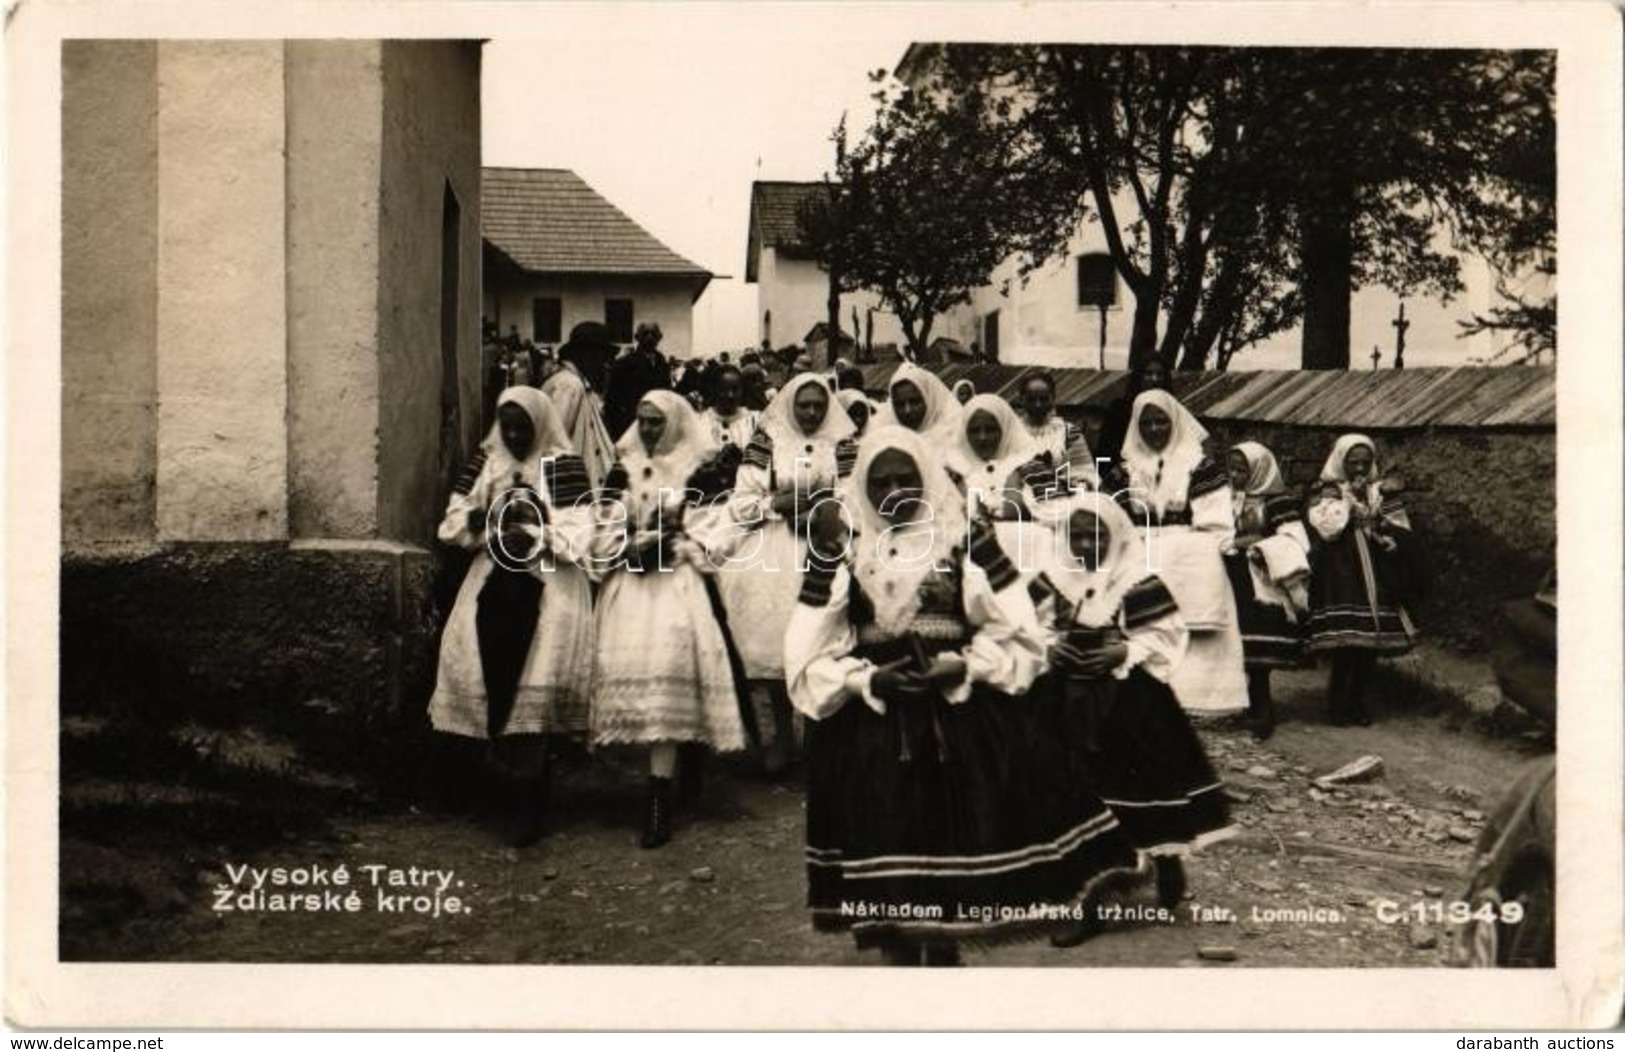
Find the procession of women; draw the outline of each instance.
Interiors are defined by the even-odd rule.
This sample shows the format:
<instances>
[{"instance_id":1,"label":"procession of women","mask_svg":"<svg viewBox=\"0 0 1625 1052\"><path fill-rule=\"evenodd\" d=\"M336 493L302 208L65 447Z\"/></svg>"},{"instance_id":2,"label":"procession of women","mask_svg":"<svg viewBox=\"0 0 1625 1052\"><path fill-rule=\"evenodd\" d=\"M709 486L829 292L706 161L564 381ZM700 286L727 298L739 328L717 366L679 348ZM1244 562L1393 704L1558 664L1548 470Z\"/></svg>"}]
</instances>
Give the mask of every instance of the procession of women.
<instances>
[{"instance_id":1,"label":"procession of women","mask_svg":"<svg viewBox=\"0 0 1625 1052\"><path fill-rule=\"evenodd\" d=\"M445 625L430 721L436 732L478 745L500 780L499 817L513 846L535 844L570 803L551 794L557 743L571 738L593 749L635 750L647 779L638 844L653 851L678 836L711 754L752 753L770 777L799 769L806 789L805 870L810 921L897 965L958 965L963 946L1042 937L1064 950L1100 933L1105 902L1140 893L1171 909L1188 895L1186 857L1234 833L1222 784L1197 731L1228 720L1263 741L1274 732L1273 670L1328 667L1325 718L1334 725L1366 724L1376 658L1409 651L1417 635L1406 607L1411 523L1372 438L1342 435L1309 485L1290 485L1271 450L1256 441L1216 448L1203 425L1172 393L1160 366L1137 374L1094 449L1056 410L1056 382L1042 371L1021 378L1015 404L905 361L872 398L853 369L793 374L759 410L742 405L740 367L712 369L706 392L647 391L618 415L631 423L608 435L579 376L501 391L490 432L457 482L438 535L474 557Z\"/></svg>"}]
</instances>

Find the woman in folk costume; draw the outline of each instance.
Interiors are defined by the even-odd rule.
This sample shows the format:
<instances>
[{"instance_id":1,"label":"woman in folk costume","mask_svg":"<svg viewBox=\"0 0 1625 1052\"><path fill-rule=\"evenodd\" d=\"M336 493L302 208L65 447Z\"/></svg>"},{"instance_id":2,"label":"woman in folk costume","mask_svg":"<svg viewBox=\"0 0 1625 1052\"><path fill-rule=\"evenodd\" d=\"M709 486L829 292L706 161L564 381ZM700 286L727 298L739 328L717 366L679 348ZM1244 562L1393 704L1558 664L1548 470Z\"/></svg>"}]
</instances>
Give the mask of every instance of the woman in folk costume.
<instances>
[{"instance_id":1,"label":"woman in folk costume","mask_svg":"<svg viewBox=\"0 0 1625 1052\"><path fill-rule=\"evenodd\" d=\"M1035 472L1050 477L1034 460L1040 449L1007 401L995 395L981 393L964 405L947 458L948 471L965 494L970 516L976 518L984 512L995 521L1007 521L1022 518L1026 510L1023 492Z\"/></svg>"},{"instance_id":2,"label":"woman in folk costume","mask_svg":"<svg viewBox=\"0 0 1625 1052\"><path fill-rule=\"evenodd\" d=\"M1413 647L1417 633L1404 605L1406 548L1411 542L1411 523L1402 501L1381 478L1371 438L1347 433L1338 439L1321 473L1322 491L1311 503L1308 517L1315 541L1309 590L1309 650L1331 656L1332 667L1328 701L1331 720L1339 724L1370 724L1364 698L1377 656L1405 653Z\"/></svg>"},{"instance_id":3,"label":"woman in folk costume","mask_svg":"<svg viewBox=\"0 0 1625 1052\"><path fill-rule=\"evenodd\" d=\"M1273 452L1257 442L1243 442L1229 449L1228 464L1235 520L1235 537L1224 557L1236 604L1243 645L1249 700L1249 720L1255 737L1262 741L1273 735L1275 716L1270 683L1271 669L1300 667L1305 661L1303 622L1308 610L1309 544L1298 498L1289 493Z\"/></svg>"},{"instance_id":4,"label":"woman in folk costume","mask_svg":"<svg viewBox=\"0 0 1625 1052\"><path fill-rule=\"evenodd\" d=\"M894 371L888 386L888 400L871 426L898 425L928 436L944 448L951 442L962 408L944 382L933 373L910 362L904 362Z\"/></svg>"},{"instance_id":5,"label":"woman in folk costume","mask_svg":"<svg viewBox=\"0 0 1625 1052\"><path fill-rule=\"evenodd\" d=\"M1041 371L1030 374L1023 379L1020 394L1022 421L1041 453L1046 455L1053 467L1066 467L1066 483L1069 488L1099 488L1100 483L1098 466L1081 430L1055 413L1056 385L1054 377L1050 373Z\"/></svg>"},{"instance_id":6,"label":"woman in folk costume","mask_svg":"<svg viewBox=\"0 0 1625 1052\"><path fill-rule=\"evenodd\" d=\"M591 728L596 745L641 744L650 746L650 785L642 846L656 848L670 839L673 779L680 744L696 743L720 752L744 749L737 661L708 578L713 559L688 525L689 514L706 498L715 447L685 398L669 391L651 391L637 404L635 421L617 445L619 459L600 494L594 556L605 574L597 609L597 658Z\"/></svg>"},{"instance_id":7,"label":"woman in folk costume","mask_svg":"<svg viewBox=\"0 0 1625 1052\"><path fill-rule=\"evenodd\" d=\"M856 389L842 389L837 392L838 401L855 426L854 438L860 438L865 432L870 422L879 410L867 397L863 391Z\"/></svg>"},{"instance_id":8,"label":"woman in folk costume","mask_svg":"<svg viewBox=\"0 0 1625 1052\"><path fill-rule=\"evenodd\" d=\"M549 398L532 387L505 390L497 400L497 423L458 479L438 532L441 541L478 553L465 578L442 638L436 685L428 710L435 731L490 742L497 765L510 773L514 824L511 837L516 846L532 842L542 834L550 776L548 735L583 733L587 730L595 638L586 562L593 527L585 465L572 451Z\"/></svg>"},{"instance_id":9,"label":"woman in folk costume","mask_svg":"<svg viewBox=\"0 0 1625 1052\"><path fill-rule=\"evenodd\" d=\"M1167 391L1149 390L1136 397L1123 449L1122 465L1127 487L1116 495L1137 526L1144 527L1151 564L1173 594L1192 637L1186 654L1173 671L1172 688L1183 706L1191 712L1209 715L1239 713L1248 707L1242 648L1235 602L1220 552L1230 547L1234 533L1234 513L1225 469L1204 456L1203 442L1208 434L1194 416Z\"/></svg>"},{"instance_id":10,"label":"woman in folk costume","mask_svg":"<svg viewBox=\"0 0 1625 1052\"><path fill-rule=\"evenodd\" d=\"M1063 743L1075 779L1100 794L1135 843L1154 863L1159 904L1172 909L1182 899L1187 882L1181 857L1198 847L1234 834L1220 782L1201 743L1169 685L1191 638L1171 593L1149 566L1140 535L1128 516L1109 496L1083 491L1039 503L1036 515L1054 531L1053 543L1043 546L1029 588L1048 638L1050 670L1042 682L1047 721L1053 737ZM1095 917L1055 940L1057 945L1074 945L1098 928Z\"/></svg>"},{"instance_id":11,"label":"woman in folk costume","mask_svg":"<svg viewBox=\"0 0 1625 1052\"><path fill-rule=\"evenodd\" d=\"M786 672L793 702L807 718L807 893L815 928L852 931L860 947L879 947L892 964L955 964L960 941L1006 938L1064 928L1072 919L1052 913L1035 917L1029 906L1072 904L1106 874L1133 869L1134 849L1102 802L1069 779L1058 745L1040 732L1036 707L1025 695L1044 665L1041 635L1028 594L989 529L968 530L962 500L928 439L896 426L876 429L864 438L844 502L854 531L840 554L819 545L785 636Z\"/></svg>"},{"instance_id":12,"label":"woman in folk costume","mask_svg":"<svg viewBox=\"0 0 1625 1052\"><path fill-rule=\"evenodd\" d=\"M853 423L838 405L825 376L808 372L792 377L763 412L740 466L729 507L736 527L729 559L719 568L718 581L747 678L770 699L772 733L763 733L764 764L770 774L780 773L787 763L793 732L789 702L784 686L784 633L800 587L801 572L807 557L809 515L820 501L836 499L835 488L850 473L856 454Z\"/></svg>"}]
</instances>

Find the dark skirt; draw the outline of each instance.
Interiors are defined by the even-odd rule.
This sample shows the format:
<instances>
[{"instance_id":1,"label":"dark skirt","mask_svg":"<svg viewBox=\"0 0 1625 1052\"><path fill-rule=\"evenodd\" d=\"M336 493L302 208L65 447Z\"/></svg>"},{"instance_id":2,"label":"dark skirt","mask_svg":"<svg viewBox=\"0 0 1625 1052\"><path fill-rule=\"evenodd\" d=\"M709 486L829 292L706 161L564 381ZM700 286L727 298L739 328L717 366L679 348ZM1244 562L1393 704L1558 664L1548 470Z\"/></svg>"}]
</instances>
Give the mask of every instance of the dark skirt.
<instances>
[{"instance_id":1,"label":"dark skirt","mask_svg":"<svg viewBox=\"0 0 1625 1052\"><path fill-rule=\"evenodd\" d=\"M1066 752L1071 779L1098 794L1112 810L1136 847L1151 854L1182 854L1234 833L1222 784L1186 714L1169 686L1138 668L1121 681L1114 678L1068 679L1058 672L1047 675L1038 686L1040 708L1051 735Z\"/></svg>"},{"instance_id":2,"label":"dark skirt","mask_svg":"<svg viewBox=\"0 0 1625 1052\"><path fill-rule=\"evenodd\" d=\"M1041 934L1082 919L1079 898L1105 872L1133 869L1136 853L1109 809L1087 789L1069 778L1064 753L1043 735L1030 700L978 688L963 705L936 699L889 705L884 717L854 698L827 719L807 721L807 898L818 930L852 930L860 947L895 938L918 944L991 941Z\"/></svg>"},{"instance_id":3,"label":"dark skirt","mask_svg":"<svg viewBox=\"0 0 1625 1052\"><path fill-rule=\"evenodd\" d=\"M1319 652L1349 648L1397 654L1409 651L1414 645L1415 631L1399 600L1400 559L1397 552L1384 552L1369 543L1357 529L1351 526L1337 540L1316 546L1310 581L1309 650Z\"/></svg>"},{"instance_id":4,"label":"dark skirt","mask_svg":"<svg viewBox=\"0 0 1625 1052\"><path fill-rule=\"evenodd\" d=\"M1291 619L1284 607L1262 602L1257 597L1246 553L1239 551L1223 558L1235 598L1244 651L1244 663L1249 668L1269 669L1301 667L1307 663L1304 645L1304 627Z\"/></svg>"}]
</instances>

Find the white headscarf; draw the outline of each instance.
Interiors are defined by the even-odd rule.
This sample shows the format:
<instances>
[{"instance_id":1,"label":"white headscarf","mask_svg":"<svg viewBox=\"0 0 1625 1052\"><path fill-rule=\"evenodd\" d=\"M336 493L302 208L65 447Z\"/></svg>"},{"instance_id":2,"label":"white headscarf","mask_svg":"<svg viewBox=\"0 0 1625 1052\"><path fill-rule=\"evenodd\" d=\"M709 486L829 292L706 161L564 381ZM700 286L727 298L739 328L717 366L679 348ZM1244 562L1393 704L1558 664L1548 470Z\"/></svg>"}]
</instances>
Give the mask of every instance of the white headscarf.
<instances>
[{"instance_id":1,"label":"white headscarf","mask_svg":"<svg viewBox=\"0 0 1625 1052\"><path fill-rule=\"evenodd\" d=\"M1321 481L1336 481L1345 497L1351 497L1374 511L1382 507L1383 499L1382 477L1374 441L1366 435L1348 432L1337 439L1320 475ZM1372 454L1371 468L1364 489L1356 488L1349 478L1345 466L1346 458L1352 450L1362 446L1370 450ZM1408 529L1410 525L1408 515L1404 510L1396 508L1384 513L1385 518Z\"/></svg>"},{"instance_id":2,"label":"white headscarf","mask_svg":"<svg viewBox=\"0 0 1625 1052\"><path fill-rule=\"evenodd\" d=\"M1153 389L1141 393L1135 399L1121 455L1136 495L1160 515L1171 505L1185 503L1191 474L1204 457L1203 442L1209 434L1192 413L1169 392ZM1147 407L1157 407L1169 417L1171 428L1168 443L1162 451L1156 451L1147 446L1140 431L1141 416Z\"/></svg>"},{"instance_id":3,"label":"white headscarf","mask_svg":"<svg viewBox=\"0 0 1625 1052\"><path fill-rule=\"evenodd\" d=\"M544 392L530 386L513 386L502 391L496 402L497 412L505 405L514 405L521 409L531 421L535 434L531 448L523 458L515 458L502 440L500 419L494 423L480 446L487 453L487 471L509 475L518 470L525 485L538 487L541 460L575 452L564 430L559 414L553 402Z\"/></svg>"},{"instance_id":4,"label":"white headscarf","mask_svg":"<svg viewBox=\"0 0 1625 1052\"><path fill-rule=\"evenodd\" d=\"M1051 558L1045 558L1046 572L1074 608L1074 618L1081 624L1097 627L1112 623L1127 591L1154 573L1148 564L1145 546L1138 529L1120 505L1109 496L1096 491L1081 491L1066 497L1041 503L1037 512L1039 520L1051 526L1056 535ZM1071 553L1069 535L1071 518L1080 511L1094 515L1108 539L1097 567L1091 570Z\"/></svg>"},{"instance_id":5,"label":"white headscarf","mask_svg":"<svg viewBox=\"0 0 1625 1052\"><path fill-rule=\"evenodd\" d=\"M1260 443L1248 441L1231 446L1232 450L1241 454L1248 464L1249 474L1243 493L1250 497L1268 496L1286 492L1287 487L1274 454L1265 446Z\"/></svg>"},{"instance_id":6,"label":"white headscarf","mask_svg":"<svg viewBox=\"0 0 1625 1052\"><path fill-rule=\"evenodd\" d=\"M916 432L894 424L871 429L860 442L855 467L846 486L845 501L855 519L853 575L874 609L877 626L894 633L906 629L919 607L922 581L966 540L964 501L929 439ZM890 450L907 454L918 467L922 481L921 500L926 507L914 521L898 526L892 525L869 500L866 481L877 457Z\"/></svg>"},{"instance_id":7,"label":"white headscarf","mask_svg":"<svg viewBox=\"0 0 1625 1052\"><path fill-rule=\"evenodd\" d=\"M918 429L920 433L932 436L933 441L950 442L962 408L951 391L937 375L910 362L904 362L894 372L888 384L888 401L882 410L878 423L885 426L904 426L897 420L891 399L895 398L895 389L900 383L907 382L919 389L925 405L925 414Z\"/></svg>"},{"instance_id":8,"label":"white headscarf","mask_svg":"<svg viewBox=\"0 0 1625 1052\"><path fill-rule=\"evenodd\" d=\"M640 492L662 489L681 492L697 468L716 453L719 447L709 428L703 426L698 414L684 397L671 391L655 390L644 395L639 404L653 405L665 417L666 425L652 453L646 450L639 435L636 421L623 433L616 445L616 452L629 477L629 487ZM648 502L639 498L640 512L641 505Z\"/></svg>"},{"instance_id":9,"label":"white headscarf","mask_svg":"<svg viewBox=\"0 0 1625 1052\"><path fill-rule=\"evenodd\" d=\"M839 402L836 393L824 375L810 372L796 375L790 379L761 413L757 425L773 440L775 451L793 451L798 455L806 455L808 444L816 447L814 452L832 449L837 442L854 434L857 428ZM828 398L828 409L817 430L810 435L803 431L795 416L795 403L798 393L807 386L818 386Z\"/></svg>"},{"instance_id":10,"label":"white headscarf","mask_svg":"<svg viewBox=\"0 0 1625 1052\"><path fill-rule=\"evenodd\" d=\"M948 452L948 466L969 485L984 489L1002 487L1015 469L1036 457L1040 451L1038 443L1007 401L998 395L978 394L965 404L955 427L953 443ZM984 458L973 449L968 434L971 420L979 412L991 415L1001 430L1000 444L991 458Z\"/></svg>"}]
</instances>

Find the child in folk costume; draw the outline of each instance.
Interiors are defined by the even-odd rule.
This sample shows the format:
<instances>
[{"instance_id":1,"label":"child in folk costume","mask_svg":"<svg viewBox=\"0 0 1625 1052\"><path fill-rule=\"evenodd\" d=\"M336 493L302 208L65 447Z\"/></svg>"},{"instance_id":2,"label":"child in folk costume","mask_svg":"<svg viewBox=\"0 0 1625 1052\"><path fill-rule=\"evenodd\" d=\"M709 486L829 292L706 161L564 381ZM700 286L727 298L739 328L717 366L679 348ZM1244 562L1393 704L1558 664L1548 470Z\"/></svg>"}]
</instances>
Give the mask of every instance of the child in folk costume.
<instances>
[{"instance_id":1,"label":"child in folk costume","mask_svg":"<svg viewBox=\"0 0 1625 1052\"><path fill-rule=\"evenodd\" d=\"M1243 442L1229 449L1228 463L1235 517L1235 537L1224 557L1236 603L1244 650L1249 700L1249 720L1255 738L1266 741L1274 732L1275 716L1270 687L1271 669L1300 667L1305 661L1303 622L1307 614L1310 544L1297 497L1289 493L1273 453L1258 442Z\"/></svg>"},{"instance_id":2,"label":"child in folk costume","mask_svg":"<svg viewBox=\"0 0 1625 1052\"><path fill-rule=\"evenodd\" d=\"M800 587L801 571L806 560L808 517L819 501L835 499L835 487L850 473L856 454L852 421L839 407L825 376L810 372L791 377L760 417L758 427L745 451L730 501L732 518L743 535L735 537L729 560L719 568L718 581L746 676L770 696L772 735L764 734L764 764L769 774L781 773L787 762L793 731L788 697L784 688L784 633Z\"/></svg>"},{"instance_id":3,"label":"child in folk costume","mask_svg":"<svg viewBox=\"0 0 1625 1052\"><path fill-rule=\"evenodd\" d=\"M642 846L655 849L670 840L673 785L680 743L696 743L720 752L745 748L735 654L720 615L721 607L707 578L713 559L688 525L688 517L710 486L714 445L687 400L671 391L651 391L637 404L635 422L617 443L619 459L601 492L593 554L605 573L597 610L597 659L591 729L596 745L643 744L650 746L650 785Z\"/></svg>"},{"instance_id":4,"label":"child in folk costume","mask_svg":"<svg viewBox=\"0 0 1625 1052\"><path fill-rule=\"evenodd\" d=\"M1099 467L1080 428L1055 413L1056 383L1050 372L1038 371L1023 378L1020 395L1023 423L1042 454L1046 454L1053 466L1066 468L1066 483L1069 488L1100 488Z\"/></svg>"},{"instance_id":5,"label":"child in folk costume","mask_svg":"<svg viewBox=\"0 0 1625 1052\"><path fill-rule=\"evenodd\" d=\"M855 427L854 437L862 437L871 419L878 409L861 390L849 388L838 390L838 400Z\"/></svg>"},{"instance_id":6,"label":"child in folk costume","mask_svg":"<svg viewBox=\"0 0 1625 1052\"><path fill-rule=\"evenodd\" d=\"M1175 598L1192 637L1185 656L1174 669L1171 687L1189 712L1211 715L1240 713L1248 707L1242 645L1235 603L1221 555L1233 542L1234 515L1226 471L1204 455L1205 427L1167 391L1148 390L1136 397L1122 454L1122 467L1127 487L1116 495L1136 524L1146 529L1146 541L1152 565Z\"/></svg>"},{"instance_id":7,"label":"child in folk costume","mask_svg":"<svg viewBox=\"0 0 1625 1052\"><path fill-rule=\"evenodd\" d=\"M572 451L550 399L537 389L521 386L503 391L497 402L498 421L457 480L438 534L442 541L478 553L463 582L442 638L436 685L428 710L435 731L490 742L496 763L510 773L516 822L510 839L518 846L532 842L542 834L550 776L548 735L584 733L587 728L595 641L588 577L582 569L593 530L585 465Z\"/></svg>"},{"instance_id":8,"label":"child in folk costume","mask_svg":"<svg viewBox=\"0 0 1625 1052\"><path fill-rule=\"evenodd\" d=\"M1067 777L1064 755L1041 731L1027 691L1044 666L1041 636L1028 595L989 529L968 533L962 500L928 440L914 431L893 427L874 429L862 442L845 501L856 531L841 555L819 558L808 571L785 638L786 671L793 703L807 716L807 866L809 903L816 928L852 930L860 947L878 946L892 964L958 964L958 943L1052 931L1072 921L1055 915L1035 916L1028 906L1071 904L1103 875L1133 868L1134 851L1105 805Z\"/></svg>"},{"instance_id":9,"label":"child in folk costume","mask_svg":"<svg viewBox=\"0 0 1625 1052\"><path fill-rule=\"evenodd\" d=\"M1405 585L1404 548L1411 543L1411 522L1402 501L1385 487L1376 460L1374 442L1362 434L1345 434L1338 439L1321 473L1322 493L1311 505L1309 520L1315 535L1309 591L1308 646L1312 652L1330 654L1332 665L1328 702L1333 723L1369 725L1364 697L1377 656L1405 653L1414 645L1416 630L1402 601Z\"/></svg>"},{"instance_id":10,"label":"child in folk costume","mask_svg":"<svg viewBox=\"0 0 1625 1052\"><path fill-rule=\"evenodd\" d=\"M1086 491L1039 503L1037 516L1054 530L1054 543L1043 546L1029 587L1048 637L1051 670L1042 682L1052 734L1064 744L1075 780L1099 792L1136 845L1154 863L1159 904L1172 909L1183 896L1187 882L1181 857L1194 849L1234 834L1222 785L1168 682L1185 654L1190 637L1172 595L1150 567L1138 532L1126 513L1106 495ZM1092 917L1054 941L1059 947L1077 944L1098 928Z\"/></svg>"},{"instance_id":11,"label":"child in folk costume","mask_svg":"<svg viewBox=\"0 0 1625 1052\"><path fill-rule=\"evenodd\" d=\"M962 409L950 390L937 375L910 362L904 362L893 373L888 386L888 400L871 426L898 425L929 437L943 449L952 441Z\"/></svg>"}]
</instances>

